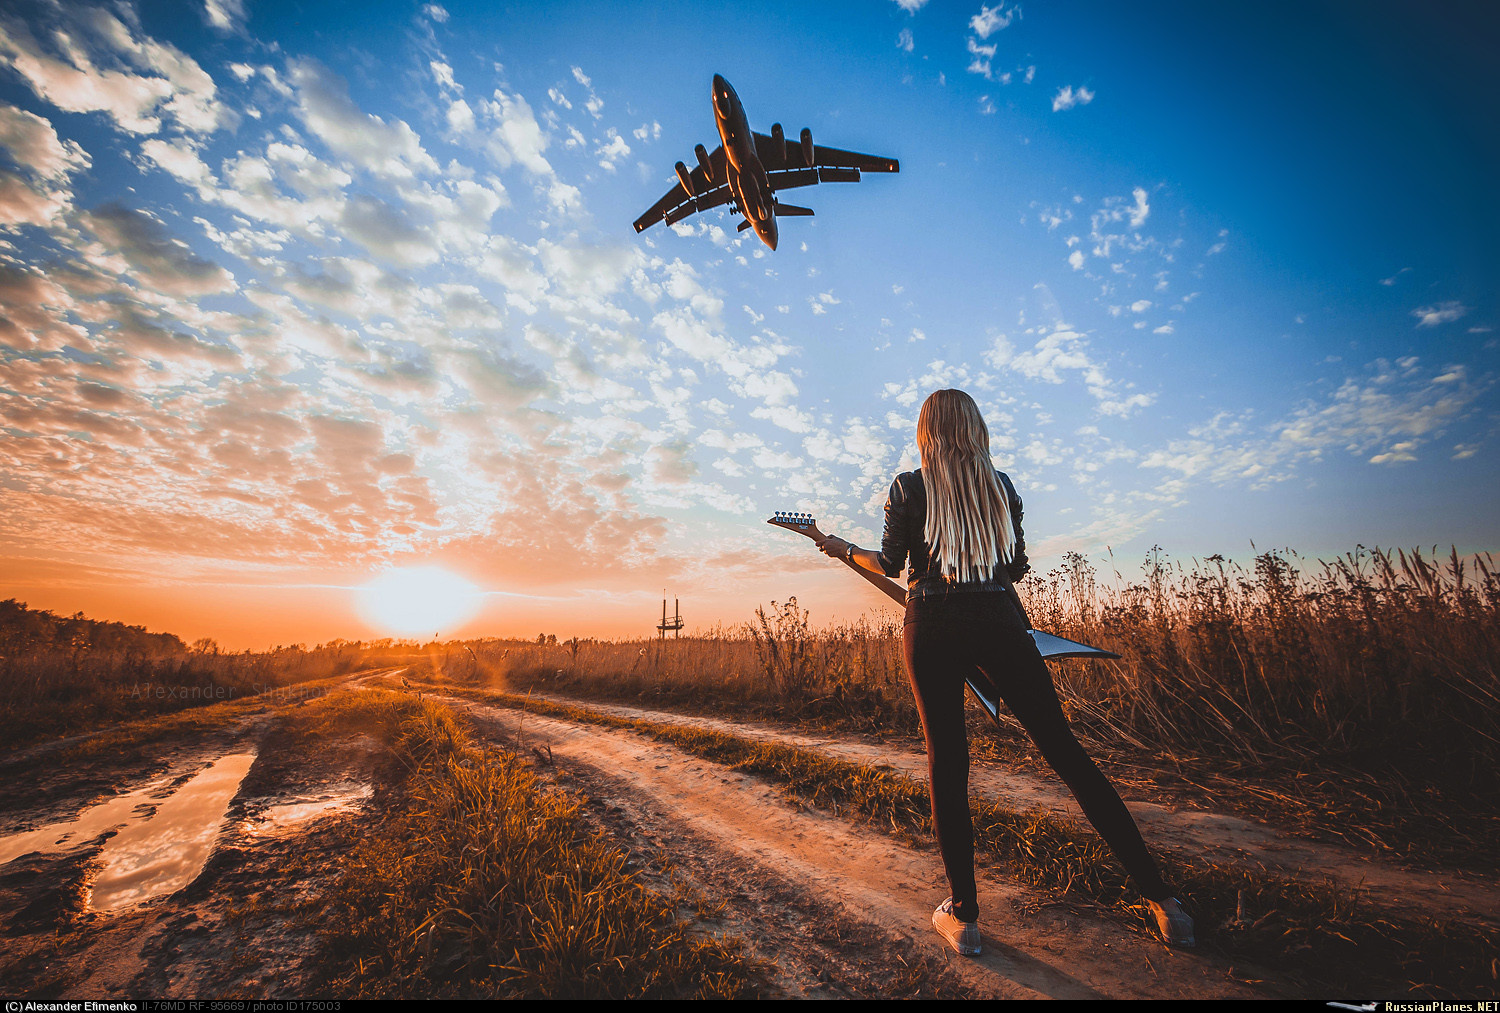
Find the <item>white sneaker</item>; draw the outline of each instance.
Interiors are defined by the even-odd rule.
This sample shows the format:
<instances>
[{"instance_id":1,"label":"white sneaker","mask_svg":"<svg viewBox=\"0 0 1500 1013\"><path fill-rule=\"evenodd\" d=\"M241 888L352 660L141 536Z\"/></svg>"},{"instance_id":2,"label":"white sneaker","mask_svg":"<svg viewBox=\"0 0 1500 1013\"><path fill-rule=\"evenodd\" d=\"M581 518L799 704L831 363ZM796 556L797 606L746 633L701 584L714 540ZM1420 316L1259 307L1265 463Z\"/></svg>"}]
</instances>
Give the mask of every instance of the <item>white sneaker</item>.
<instances>
[{"instance_id":1,"label":"white sneaker","mask_svg":"<svg viewBox=\"0 0 1500 1013\"><path fill-rule=\"evenodd\" d=\"M978 955L981 951L981 938L978 923L961 921L953 912L953 904L951 896L943 902L933 913L933 928L961 955Z\"/></svg>"}]
</instances>

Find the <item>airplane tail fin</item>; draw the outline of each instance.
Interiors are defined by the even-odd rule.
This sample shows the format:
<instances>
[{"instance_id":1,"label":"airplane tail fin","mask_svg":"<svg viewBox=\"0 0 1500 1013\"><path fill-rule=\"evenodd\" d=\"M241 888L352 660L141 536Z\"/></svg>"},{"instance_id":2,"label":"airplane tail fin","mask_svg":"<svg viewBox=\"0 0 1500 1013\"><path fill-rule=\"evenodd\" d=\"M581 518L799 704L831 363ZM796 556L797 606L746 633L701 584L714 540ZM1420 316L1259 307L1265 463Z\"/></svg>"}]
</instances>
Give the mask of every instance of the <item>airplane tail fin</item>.
<instances>
[{"instance_id":1,"label":"airplane tail fin","mask_svg":"<svg viewBox=\"0 0 1500 1013\"><path fill-rule=\"evenodd\" d=\"M778 202L775 206L775 214L778 216L814 216L814 210L807 208Z\"/></svg>"}]
</instances>

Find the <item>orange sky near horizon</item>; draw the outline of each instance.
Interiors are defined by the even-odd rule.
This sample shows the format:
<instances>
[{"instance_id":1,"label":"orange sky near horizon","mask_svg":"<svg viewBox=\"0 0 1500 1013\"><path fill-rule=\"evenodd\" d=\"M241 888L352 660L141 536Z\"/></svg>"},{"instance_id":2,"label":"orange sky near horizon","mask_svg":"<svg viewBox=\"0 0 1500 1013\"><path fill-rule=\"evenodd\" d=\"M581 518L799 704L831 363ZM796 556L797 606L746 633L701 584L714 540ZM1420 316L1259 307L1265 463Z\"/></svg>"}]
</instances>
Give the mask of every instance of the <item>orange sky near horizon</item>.
<instances>
[{"instance_id":1,"label":"orange sky near horizon","mask_svg":"<svg viewBox=\"0 0 1500 1013\"><path fill-rule=\"evenodd\" d=\"M81 610L88 618L143 626L153 632L171 632L189 643L201 637L213 638L225 651L259 650L300 643L310 647L336 639L365 641L407 635L377 626L359 607L358 591L375 573L331 573L316 575L302 584L231 582L224 579L198 581L162 579L116 571L85 580L66 578L56 563L12 557L0 561L6 575L0 597L13 597L33 608L68 616ZM754 620L754 607L796 596L818 627L868 616L882 620L899 620L900 612L889 599L806 543L808 567L749 574L706 573L693 582L679 579L667 584L668 612L674 595L681 600L685 636L707 633L717 624L731 628ZM422 634L445 640L487 637L533 639L540 633L608 639L654 638L661 614L662 592L643 587L651 577L575 590L554 586L528 594L516 589L502 590L470 574L466 575L488 593L476 615L460 624ZM465 574L462 566L449 566L454 573Z\"/></svg>"}]
</instances>

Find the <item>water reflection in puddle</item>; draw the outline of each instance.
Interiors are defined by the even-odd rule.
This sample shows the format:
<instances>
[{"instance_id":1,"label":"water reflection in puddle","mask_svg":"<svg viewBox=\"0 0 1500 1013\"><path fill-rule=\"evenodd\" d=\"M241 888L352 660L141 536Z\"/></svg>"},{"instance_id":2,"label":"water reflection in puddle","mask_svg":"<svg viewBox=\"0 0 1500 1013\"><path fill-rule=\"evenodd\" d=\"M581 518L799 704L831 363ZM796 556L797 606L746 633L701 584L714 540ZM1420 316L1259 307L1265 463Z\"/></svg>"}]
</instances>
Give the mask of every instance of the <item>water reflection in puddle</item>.
<instances>
[{"instance_id":1,"label":"water reflection in puddle","mask_svg":"<svg viewBox=\"0 0 1500 1013\"><path fill-rule=\"evenodd\" d=\"M152 797L171 781L164 776L126 794L112 797L87 809L73 819L48 825L35 830L21 832L0 838L0 866L31 852L51 853L75 847L133 819L146 817L158 801Z\"/></svg>"},{"instance_id":2,"label":"water reflection in puddle","mask_svg":"<svg viewBox=\"0 0 1500 1013\"><path fill-rule=\"evenodd\" d=\"M262 813L246 822L244 829L249 833L261 836L275 835L297 827L303 823L348 811L373 796L372 785L346 783L330 787L326 792L269 807Z\"/></svg>"},{"instance_id":3,"label":"water reflection in puddle","mask_svg":"<svg viewBox=\"0 0 1500 1013\"><path fill-rule=\"evenodd\" d=\"M90 908L109 913L182 888L195 878L205 863L220 832L226 810L255 759L255 752L226 755L195 775L163 801L151 798L169 782L164 778L89 808L75 819L0 839L0 864L34 851L53 852L77 845L124 823L124 828L106 842L99 858L102 867L91 888Z\"/></svg>"},{"instance_id":4,"label":"water reflection in puddle","mask_svg":"<svg viewBox=\"0 0 1500 1013\"><path fill-rule=\"evenodd\" d=\"M227 755L189 781L161 804L154 818L128 825L107 843L101 856L103 866L93 885L89 906L100 912L115 911L185 887L202 869L218 836L226 809L255 759L255 752Z\"/></svg>"}]
</instances>

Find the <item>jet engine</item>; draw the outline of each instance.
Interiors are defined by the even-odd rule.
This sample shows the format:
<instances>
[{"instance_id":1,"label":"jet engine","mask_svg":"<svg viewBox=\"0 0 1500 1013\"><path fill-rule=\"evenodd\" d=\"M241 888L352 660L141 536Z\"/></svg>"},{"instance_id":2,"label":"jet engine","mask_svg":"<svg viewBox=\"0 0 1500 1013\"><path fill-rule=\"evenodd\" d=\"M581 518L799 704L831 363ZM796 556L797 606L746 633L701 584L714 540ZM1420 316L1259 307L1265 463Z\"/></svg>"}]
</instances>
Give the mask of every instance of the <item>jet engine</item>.
<instances>
[{"instance_id":1,"label":"jet engine","mask_svg":"<svg viewBox=\"0 0 1500 1013\"><path fill-rule=\"evenodd\" d=\"M684 190L690 197L696 196L691 175L684 162L678 161L675 165L675 171Z\"/></svg>"},{"instance_id":2,"label":"jet engine","mask_svg":"<svg viewBox=\"0 0 1500 1013\"><path fill-rule=\"evenodd\" d=\"M782 125L774 122L771 132L773 143L773 150L778 160L778 165L785 165L787 152L787 145Z\"/></svg>"},{"instance_id":3,"label":"jet engine","mask_svg":"<svg viewBox=\"0 0 1500 1013\"><path fill-rule=\"evenodd\" d=\"M815 165L814 156L814 145L810 128L804 128L801 132L800 139L804 163L807 167Z\"/></svg>"},{"instance_id":4,"label":"jet engine","mask_svg":"<svg viewBox=\"0 0 1500 1013\"><path fill-rule=\"evenodd\" d=\"M715 184L713 169L709 155L704 145L698 144L695 148L695 154L699 165L702 169L706 178L710 184Z\"/></svg>"}]
</instances>

